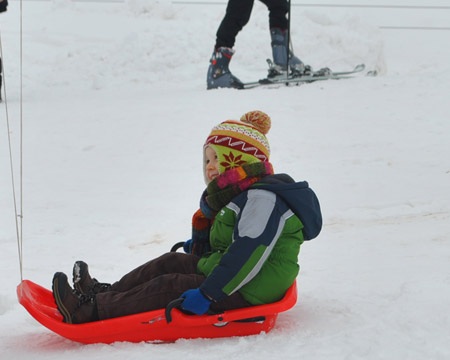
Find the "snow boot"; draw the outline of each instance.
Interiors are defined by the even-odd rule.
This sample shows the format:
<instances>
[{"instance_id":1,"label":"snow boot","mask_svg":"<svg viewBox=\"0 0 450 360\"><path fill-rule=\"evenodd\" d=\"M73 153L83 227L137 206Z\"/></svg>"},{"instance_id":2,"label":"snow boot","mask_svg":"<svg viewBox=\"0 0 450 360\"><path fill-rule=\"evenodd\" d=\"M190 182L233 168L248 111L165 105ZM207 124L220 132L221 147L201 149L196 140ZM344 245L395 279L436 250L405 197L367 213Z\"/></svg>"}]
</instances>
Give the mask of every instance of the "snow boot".
<instances>
[{"instance_id":1,"label":"snow boot","mask_svg":"<svg viewBox=\"0 0 450 360\"><path fill-rule=\"evenodd\" d=\"M232 88L243 89L243 83L230 72L229 68L229 64L232 56L234 52L231 48L223 47L215 49L210 60L210 63L207 74L207 89L224 88Z\"/></svg>"},{"instance_id":2,"label":"snow boot","mask_svg":"<svg viewBox=\"0 0 450 360\"><path fill-rule=\"evenodd\" d=\"M288 42L288 30L283 31L278 28L273 28L270 30L271 36L271 42L273 59L274 67L269 70L269 77L273 77L279 75L286 74L287 70L287 49L289 45ZM291 72L299 74L303 74L305 71L305 67L304 63L289 50L289 65Z\"/></svg>"},{"instance_id":3,"label":"snow boot","mask_svg":"<svg viewBox=\"0 0 450 360\"><path fill-rule=\"evenodd\" d=\"M63 272L58 272L54 274L52 285L53 295L59 312L60 312L63 317L63 322L70 324L80 324L99 320L95 296L87 296L79 293L70 287L67 280L67 276Z\"/></svg>"},{"instance_id":4,"label":"snow boot","mask_svg":"<svg viewBox=\"0 0 450 360\"><path fill-rule=\"evenodd\" d=\"M76 261L73 268L73 278L74 288L82 294L92 296L102 292L109 291L111 287L111 284L105 283L101 283L94 278L90 277L88 266L85 262L81 261Z\"/></svg>"}]
</instances>

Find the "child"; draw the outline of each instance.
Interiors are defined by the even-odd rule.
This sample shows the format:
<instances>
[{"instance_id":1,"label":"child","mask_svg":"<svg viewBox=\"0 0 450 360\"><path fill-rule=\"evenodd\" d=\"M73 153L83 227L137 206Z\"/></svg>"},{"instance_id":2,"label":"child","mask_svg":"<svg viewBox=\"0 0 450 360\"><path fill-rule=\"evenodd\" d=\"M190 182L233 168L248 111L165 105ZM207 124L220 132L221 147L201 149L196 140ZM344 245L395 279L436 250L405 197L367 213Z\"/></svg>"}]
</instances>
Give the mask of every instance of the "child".
<instances>
[{"instance_id":1,"label":"child","mask_svg":"<svg viewBox=\"0 0 450 360\"><path fill-rule=\"evenodd\" d=\"M252 111L241 117L240 121L226 121L213 128L205 143L203 151L204 162L203 171L207 187L201 197L200 208L193 216L192 239L183 244L186 254L174 252L167 253L138 267L113 284L100 283L89 275L87 264L81 261L76 262L73 271L74 291L69 285L65 273L55 273L53 280L53 294L58 308L66 323L82 323L118 317L163 308L171 301L180 297L184 298L181 308L197 315L205 314L208 310L219 311L270 303L278 301L292 284L299 272L298 257L301 243L306 239L312 239L320 232L322 221L318 200L306 182L295 183L287 174L274 174L269 158L269 144L265 136L271 125L270 117L261 111Z\"/></svg>"}]
</instances>

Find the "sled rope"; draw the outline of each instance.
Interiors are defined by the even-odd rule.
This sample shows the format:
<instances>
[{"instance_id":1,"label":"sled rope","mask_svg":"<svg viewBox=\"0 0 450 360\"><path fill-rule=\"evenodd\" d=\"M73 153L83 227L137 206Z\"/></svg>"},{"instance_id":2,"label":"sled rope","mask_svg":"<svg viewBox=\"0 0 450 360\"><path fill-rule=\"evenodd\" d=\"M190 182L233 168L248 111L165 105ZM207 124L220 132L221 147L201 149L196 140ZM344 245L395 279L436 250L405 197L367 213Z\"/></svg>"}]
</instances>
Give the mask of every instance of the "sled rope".
<instances>
[{"instance_id":1,"label":"sled rope","mask_svg":"<svg viewBox=\"0 0 450 360\"><path fill-rule=\"evenodd\" d=\"M23 61L22 48L23 30L22 21L22 0L20 0L20 119L19 142L20 153L19 164L20 171L19 176L19 201L17 198L16 183L14 173L14 164L12 150L11 129L9 117L8 104L7 90L5 74L5 61L2 61L2 73L5 110L8 144L10 168L11 176L15 221L16 234L19 260L20 277L21 283L23 280L23 260L22 256L23 252L23 193L23 115L23 104L22 97L23 93L22 78L22 67ZM0 30L0 56L2 60L4 60L1 34Z\"/></svg>"}]
</instances>

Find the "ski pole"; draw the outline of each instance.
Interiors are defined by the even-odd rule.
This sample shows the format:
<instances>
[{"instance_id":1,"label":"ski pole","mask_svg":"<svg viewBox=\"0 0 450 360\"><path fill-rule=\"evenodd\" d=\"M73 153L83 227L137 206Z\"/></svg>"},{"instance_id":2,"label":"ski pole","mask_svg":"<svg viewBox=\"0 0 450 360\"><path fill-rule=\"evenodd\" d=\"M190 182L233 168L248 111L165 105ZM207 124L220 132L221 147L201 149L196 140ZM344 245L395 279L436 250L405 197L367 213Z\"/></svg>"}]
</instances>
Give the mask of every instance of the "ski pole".
<instances>
[{"instance_id":1,"label":"ski pole","mask_svg":"<svg viewBox=\"0 0 450 360\"><path fill-rule=\"evenodd\" d=\"M291 0L287 0L288 4L288 22L287 26L288 26L287 32L287 36L286 55L286 67L287 71L286 76L288 80L289 77L290 68L289 70L290 47L290 33L291 13Z\"/></svg>"}]
</instances>

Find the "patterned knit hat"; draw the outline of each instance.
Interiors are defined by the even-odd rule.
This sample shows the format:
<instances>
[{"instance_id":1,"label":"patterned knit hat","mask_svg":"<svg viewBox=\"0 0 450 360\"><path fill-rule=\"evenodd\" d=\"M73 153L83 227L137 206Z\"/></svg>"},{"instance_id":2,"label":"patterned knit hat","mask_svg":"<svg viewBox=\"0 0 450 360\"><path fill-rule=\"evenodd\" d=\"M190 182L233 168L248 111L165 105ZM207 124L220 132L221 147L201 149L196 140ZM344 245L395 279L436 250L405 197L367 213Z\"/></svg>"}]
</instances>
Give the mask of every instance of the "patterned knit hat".
<instances>
[{"instance_id":1,"label":"patterned knit hat","mask_svg":"<svg viewBox=\"0 0 450 360\"><path fill-rule=\"evenodd\" d=\"M227 170L247 164L254 163L260 161L269 161L270 149L269 144L265 136L271 128L271 120L269 116L261 111L252 111L243 115L239 121L229 120L221 123L213 128L204 145L204 150L208 145L215 150L218 157L219 165L219 173L222 174ZM203 168L206 183L208 183L205 170L205 160Z\"/></svg>"}]
</instances>

